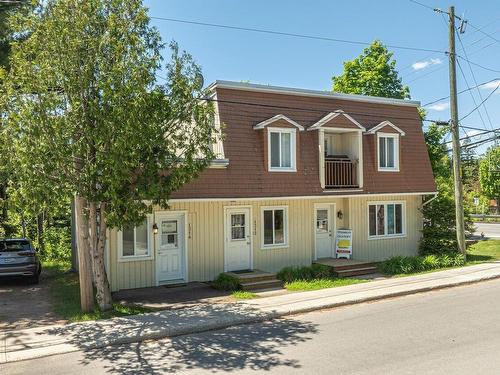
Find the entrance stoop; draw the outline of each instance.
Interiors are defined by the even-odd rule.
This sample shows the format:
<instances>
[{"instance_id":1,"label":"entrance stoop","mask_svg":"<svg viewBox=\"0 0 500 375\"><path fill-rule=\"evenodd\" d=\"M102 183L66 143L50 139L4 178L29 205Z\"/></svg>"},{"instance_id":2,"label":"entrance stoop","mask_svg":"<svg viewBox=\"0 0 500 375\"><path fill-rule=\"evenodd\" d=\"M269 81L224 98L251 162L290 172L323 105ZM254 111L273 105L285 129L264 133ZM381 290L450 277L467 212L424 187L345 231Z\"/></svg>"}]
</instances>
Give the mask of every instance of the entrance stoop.
<instances>
[{"instance_id":1,"label":"entrance stoop","mask_svg":"<svg viewBox=\"0 0 500 375\"><path fill-rule=\"evenodd\" d=\"M243 290L248 291L255 291L273 289L282 289L282 282L276 278L276 274L262 271L258 270L247 270L249 271L226 272L226 274L238 279L241 285Z\"/></svg>"},{"instance_id":2,"label":"entrance stoop","mask_svg":"<svg viewBox=\"0 0 500 375\"><path fill-rule=\"evenodd\" d=\"M325 265L333 268L333 270L337 275L339 277L350 277L355 276L372 274L377 273L377 262L371 262L359 261L351 259L333 258L327 258L323 259L319 259L313 263Z\"/></svg>"}]
</instances>

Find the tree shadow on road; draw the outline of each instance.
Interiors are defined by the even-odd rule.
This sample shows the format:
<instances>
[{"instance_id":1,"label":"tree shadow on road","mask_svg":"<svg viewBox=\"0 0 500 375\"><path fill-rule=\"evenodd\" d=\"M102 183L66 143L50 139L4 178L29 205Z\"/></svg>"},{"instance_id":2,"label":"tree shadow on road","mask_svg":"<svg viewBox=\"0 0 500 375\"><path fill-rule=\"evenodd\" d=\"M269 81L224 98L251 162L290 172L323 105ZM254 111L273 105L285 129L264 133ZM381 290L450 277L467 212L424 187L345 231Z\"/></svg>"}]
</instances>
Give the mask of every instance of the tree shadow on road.
<instances>
[{"instance_id":1,"label":"tree shadow on road","mask_svg":"<svg viewBox=\"0 0 500 375\"><path fill-rule=\"evenodd\" d=\"M183 371L204 369L210 372L227 372L244 369L250 369L256 371L269 371L276 367L281 366L292 368L301 368L298 359L282 358L282 348L289 345L295 345L309 340L316 331L314 324L288 319L280 319L269 322L235 327L223 330L194 335L182 336L167 340L145 343L139 343L118 347L109 347L103 350L86 350L84 364L96 359L108 359L112 364L107 365L109 373L126 375L137 374L150 374L177 373Z\"/></svg>"},{"instance_id":2,"label":"tree shadow on road","mask_svg":"<svg viewBox=\"0 0 500 375\"><path fill-rule=\"evenodd\" d=\"M162 313L146 314L139 323L131 320L127 324L127 318L119 318L120 322L114 329L110 327L111 322L95 322L83 325L69 325L52 332L52 334L71 336L70 342L79 347L83 354L82 364L87 365L94 361L104 360L108 373L122 375L176 373L187 370L202 369L212 372L227 372L239 369L247 369L267 371L279 366L299 369L300 365L296 359L283 359L281 349L286 346L295 345L309 340L317 331L316 325L290 318L273 320L262 323L237 325L223 330L211 331L192 335L178 336L170 339L111 346L103 344L113 336L115 342L126 335L139 337L145 332L156 332L168 326L178 327L198 319L198 323L209 329L211 320L223 318L240 324L252 314L256 317L261 313L247 307L243 308L237 304L230 306L216 306L212 305L200 306L194 312L192 308Z\"/></svg>"}]
</instances>

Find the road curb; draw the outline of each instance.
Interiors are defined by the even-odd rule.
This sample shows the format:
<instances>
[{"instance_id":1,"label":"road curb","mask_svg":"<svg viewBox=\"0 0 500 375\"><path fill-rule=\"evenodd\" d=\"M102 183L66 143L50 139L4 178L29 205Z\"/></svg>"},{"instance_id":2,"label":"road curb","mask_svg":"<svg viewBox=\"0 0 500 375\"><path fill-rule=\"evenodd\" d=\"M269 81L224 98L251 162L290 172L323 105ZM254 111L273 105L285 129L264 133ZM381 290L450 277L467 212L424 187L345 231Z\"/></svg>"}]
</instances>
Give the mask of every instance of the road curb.
<instances>
[{"instance_id":1,"label":"road curb","mask_svg":"<svg viewBox=\"0 0 500 375\"><path fill-rule=\"evenodd\" d=\"M32 346L24 350L10 351L3 345L5 350L0 358L0 364L3 364L81 351L100 349L110 346L129 344L151 340L156 340L212 331L237 326L274 320L283 317L291 316L321 310L348 306L398 297L478 283L500 278L500 273L471 280L459 281L432 286L419 287L409 290L385 293L380 295L349 299L339 302L319 302L313 306L300 307L300 303L291 303L287 306L283 306L273 310L269 307L261 311L257 314L228 319L224 317L213 319L208 322L181 325L162 329L138 335L120 337L112 339L105 339L92 342L84 346L78 346L69 342L63 343L59 337L54 345L47 343L38 347ZM294 309L293 305L298 305Z\"/></svg>"}]
</instances>

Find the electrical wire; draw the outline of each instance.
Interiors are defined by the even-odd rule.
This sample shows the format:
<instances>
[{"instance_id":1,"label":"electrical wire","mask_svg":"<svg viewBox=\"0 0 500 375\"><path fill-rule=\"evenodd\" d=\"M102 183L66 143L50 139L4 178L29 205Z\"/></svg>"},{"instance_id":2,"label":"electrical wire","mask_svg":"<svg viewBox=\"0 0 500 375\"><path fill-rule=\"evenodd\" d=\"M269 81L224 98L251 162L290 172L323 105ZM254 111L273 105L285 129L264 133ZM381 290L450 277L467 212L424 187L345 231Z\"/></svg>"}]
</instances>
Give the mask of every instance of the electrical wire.
<instances>
[{"instance_id":1,"label":"electrical wire","mask_svg":"<svg viewBox=\"0 0 500 375\"><path fill-rule=\"evenodd\" d=\"M479 107L477 105L476 99L471 90L468 91L471 97L474 104L478 109L478 113L482 124L485 130L487 127L480 110L479 111ZM470 87L468 81L462 68L461 64L457 61L459 69L466 85L469 89ZM481 97L480 99L482 100L483 98Z\"/></svg>"},{"instance_id":2,"label":"electrical wire","mask_svg":"<svg viewBox=\"0 0 500 375\"><path fill-rule=\"evenodd\" d=\"M235 30L269 34L274 35L286 36L299 38L319 40L333 42L368 46L372 44L371 42L358 41L343 39L296 33L292 33L273 30L244 27L223 24L219 24L204 22L181 19L152 16L149 18L153 19L171 22L181 23L202 26ZM434 49L414 47L398 45L386 44L386 46L394 49L398 49L429 52L446 54L446 51L442 51Z\"/></svg>"},{"instance_id":3,"label":"electrical wire","mask_svg":"<svg viewBox=\"0 0 500 375\"><path fill-rule=\"evenodd\" d=\"M468 113L466 115L459 119L459 122L471 115L474 112L482 105L498 90L500 86L500 81L499 83L495 89L488 94L488 95L481 103Z\"/></svg>"},{"instance_id":4,"label":"electrical wire","mask_svg":"<svg viewBox=\"0 0 500 375\"><path fill-rule=\"evenodd\" d=\"M486 135L484 134L495 133L500 132L500 128L495 128L497 129L490 130L486 130L479 133L466 136L459 139L460 141L469 139L471 138ZM452 142L453 141L449 141L442 143L443 144L448 144Z\"/></svg>"},{"instance_id":5,"label":"electrical wire","mask_svg":"<svg viewBox=\"0 0 500 375\"><path fill-rule=\"evenodd\" d=\"M479 32L487 37L488 37L498 43L500 43L500 40L496 38L490 34L482 30L482 28L478 28L469 22L467 22L469 26L470 26L478 32Z\"/></svg>"},{"instance_id":6,"label":"electrical wire","mask_svg":"<svg viewBox=\"0 0 500 375\"><path fill-rule=\"evenodd\" d=\"M480 89L479 89L474 71L472 68L471 64L468 64L471 75L476 86L476 87L480 100L483 100L483 97ZM483 104L483 108L485 112L491 129L493 129L493 125L489 114L486 105ZM460 33L457 33L458 38L463 50L465 57L468 58L467 53L460 36ZM458 64L463 76L467 86L469 87L469 85L466 78L461 66L460 62L458 59ZM478 112L483 123L484 124L481 113L479 110ZM472 97L474 98L471 91L469 91ZM473 99L475 106L476 104L475 99Z\"/></svg>"},{"instance_id":7,"label":"electrical wire","mask_svg":"<svg viewBox=\"0 0 500 375\"><path fill-rule=\"evenodd\" d=\"M456 54L456 56L464 60L473 65L488 71L494 72L496 73L500 73L500 70L496 70L488 67L486 67L480 64L474 62L458 54Z\"/></svg>"},{"instance_id":8,"label":"electrical wire","mask_svg":"<svg viewBox=\"0 0 500 375\"><path fill-rule=\"evenodd\" d=\"M500 78L494 78L492 79L479 84L475 84L477 85L460 91L457 94L459 95L466 92L482 86L495 81L500 81ZM449 94L448 96L443 97L426 103L421 106L424 107L425 107L450 98Z\"/></svg>"}]
</instances>

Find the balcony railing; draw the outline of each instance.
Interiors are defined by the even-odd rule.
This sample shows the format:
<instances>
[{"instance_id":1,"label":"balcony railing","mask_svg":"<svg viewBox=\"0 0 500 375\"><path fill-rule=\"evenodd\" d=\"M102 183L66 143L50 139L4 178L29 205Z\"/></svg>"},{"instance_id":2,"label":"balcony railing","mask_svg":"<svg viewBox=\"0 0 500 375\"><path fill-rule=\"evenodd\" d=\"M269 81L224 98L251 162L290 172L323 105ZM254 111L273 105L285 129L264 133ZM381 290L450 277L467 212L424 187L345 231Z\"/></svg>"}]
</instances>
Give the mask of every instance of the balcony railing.
<instances>
[{"instance_id":1,"label":"balcony railing","mask_svg":"<svg viewBox=\"0 0 500 375\"><path fill-rule=\"evenodd\" d=\"M354 188L359 187L358 180L358 162L347 159L325 159L325 188L329 189L336 188Z\"/></svg>"}]
</instances>

